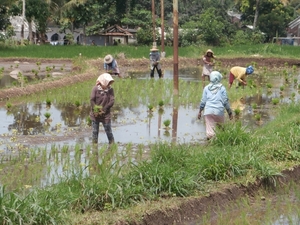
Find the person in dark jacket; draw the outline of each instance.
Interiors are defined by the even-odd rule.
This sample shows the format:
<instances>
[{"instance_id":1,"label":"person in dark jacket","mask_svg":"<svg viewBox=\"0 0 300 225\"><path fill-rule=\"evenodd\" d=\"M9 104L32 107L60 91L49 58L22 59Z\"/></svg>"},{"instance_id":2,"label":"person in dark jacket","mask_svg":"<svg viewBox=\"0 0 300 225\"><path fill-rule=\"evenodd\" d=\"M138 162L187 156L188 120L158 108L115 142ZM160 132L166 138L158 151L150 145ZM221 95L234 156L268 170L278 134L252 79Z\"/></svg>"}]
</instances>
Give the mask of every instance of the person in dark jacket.
<instances>
[{"instance_id":1,"label":"person in dark jacket","mask_svg":"<svg viewBox=\"0 0 300 225\"><path fill-rule=\"evenodd\" d=\"M90 97L91 110L90 113L90 118L92 121L92 139L93 143L98 143L99 128L99 124L102 123L109 142L109 144L114 144L114 138L111 127L111 108L113 107L115 98L114 95L114 91L111 85L113 84L114 80L111 75L107 73L102 73L98 78L95 85L92 89Z\"/></svg>"}]
</instances>

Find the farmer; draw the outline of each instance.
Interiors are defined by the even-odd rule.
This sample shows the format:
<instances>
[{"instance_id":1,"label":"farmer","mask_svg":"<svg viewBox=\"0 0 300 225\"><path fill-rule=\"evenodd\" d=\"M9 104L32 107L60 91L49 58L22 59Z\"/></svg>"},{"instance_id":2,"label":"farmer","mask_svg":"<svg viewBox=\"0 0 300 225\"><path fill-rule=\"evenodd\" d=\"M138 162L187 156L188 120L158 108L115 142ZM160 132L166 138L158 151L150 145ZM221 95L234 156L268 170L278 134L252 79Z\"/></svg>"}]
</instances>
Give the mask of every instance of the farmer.
<instances>
[{"instance_id":1,"label":"farmer","mask_svg":"<svg viewBox=\"0 0 300 225\"><path fill-rule=\"evenodd\" d=\"M118 77L122 77L120 75L120 73L116 59L114 59L112 55L109 54L104 57L104 68L106 72L112 75L118 75Z\"/></svg>"},{"instance_id":2,"label":"farmer","mask_svg":"<svg viewBox=\"0 0 300 225\"><path fill-rule=\"evenodd\" d=\"M215 129L217 125L224 123L224 110L225 108L229 116L230 120L233 118L232 111L230 107L229 100L227 95L226 88L222 85L221 81L222 77L221 73L217 71L212 71L210 75L210 83L204 88L200 105L200 109L198 115L198 119L200 119L202 115L202 111L204 110L207 140L208 140L215 136Z\"/></svg>"},{"instance_id":3,"label":"farmer","mask_svg":"<svg viewBox=\"0 0 300 225\"><path fill-rule=\"evenodd\" d=\"M162 73L160 61L160 53L156 46L157 45L153 45L153 46L150 50L150 70L151 68L150 77L153 78L154 78L154 74L155 70L156 69L160 79L161 77L162 79Z\"/></svg>"},{"instance_id":4,"label":"farmer","mask_svg":"<svg viewBox=\"0 0 300 225\"><path fill-rule=\"evenodd\" d=\"M208 82L209 80L209 76L213 69L214 62L213 60L215 59L213 51L210 49L208 49L202 59L203 61L202 79L203 87L205 84L205 77L207 77Z\"/></svg>"},{"instance_id":5,"label":"farmer","mask_svg":"<svg viewBox=\"0 0 300 225\"><path fill-rule=\"evenodd\" d=\"M96 81L96 85L92 89L90 97L91 110L90 113L90 118L92 121L92 139L93 143L98 143L99 124L102 123L110 145L114 143L114 138L111 127L111 115L110 110L114 103L114 91L111 85L113 84L114 80L111 75L107 73L102 73Z\"/></svg>"},{"instance_id":6,"label":"farmer","mask_svg":"<svg viewBox=\"0 0 300 225\"><path fill-rule=\"evenodd\" d=\"M229 82L229 87L230 89L232 85L234 80L237 79L238 83L238 86L242 85L244 87L246 84L247 86L246 77L246 76L252 74L254 72L254 68L250 65L251 66L245 67L247 68L238 66L233 67L230 69Z\"/></svg>"}]
</instances>

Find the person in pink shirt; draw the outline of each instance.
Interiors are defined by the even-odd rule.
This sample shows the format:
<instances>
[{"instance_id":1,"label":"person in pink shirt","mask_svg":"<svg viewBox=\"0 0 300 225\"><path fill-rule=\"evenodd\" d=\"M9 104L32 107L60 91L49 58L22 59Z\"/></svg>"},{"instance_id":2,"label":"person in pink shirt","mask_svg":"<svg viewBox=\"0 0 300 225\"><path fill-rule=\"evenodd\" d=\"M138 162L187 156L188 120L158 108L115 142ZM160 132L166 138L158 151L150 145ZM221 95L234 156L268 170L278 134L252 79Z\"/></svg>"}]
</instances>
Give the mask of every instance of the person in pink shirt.
<instances>
[{"instance_id":1,"label":"person in pink shirt","mask_svg":"<svg viewBox=\"0 0 300 225\"><path fill-rule=\"evenodd\" d=\"M209 76L213 69L214 63L214 59L215 59L213 51L210 49L208 49L204 55L202 59L203 63L202 78L202 82L204 87L205 81L205 77L207 77L208 81L210 80Z\"/></svg>"}]
</instances>

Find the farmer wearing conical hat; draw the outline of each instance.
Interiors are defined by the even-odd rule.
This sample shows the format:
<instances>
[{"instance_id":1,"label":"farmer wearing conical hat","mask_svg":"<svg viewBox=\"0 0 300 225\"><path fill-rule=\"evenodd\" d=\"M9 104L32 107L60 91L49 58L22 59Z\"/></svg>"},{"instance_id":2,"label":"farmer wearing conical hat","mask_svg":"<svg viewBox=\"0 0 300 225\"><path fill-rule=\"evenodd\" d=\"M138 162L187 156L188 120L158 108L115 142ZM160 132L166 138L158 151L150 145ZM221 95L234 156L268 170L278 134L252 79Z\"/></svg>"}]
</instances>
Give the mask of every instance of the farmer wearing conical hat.
<instances>
[{"instance_id":1,"label":"farmer wearing conical hat","mask_svg":"<svg viewBox=\"0 0 300 225\"><path fill-rule=\"evenodd\" d=\"M150 50L150 70L151 68L150 77L153 78L154 78L154 74L155 70L156 69L160 79L161 77L162 79L162 73L160 61L160 53L156 46L157 45L153 45L153 46Z\"/></svg>"},{"instance_id":2,"label":"farmer wearing conical hat","mask_svg":"<svg viewBox=\"0 0 300 225\"><path fill-rule=\"evenodd\" d=\"M111 55L109 54L104 57L104 68L106 72L112 75L118 75L120 78L120 73L116 59Z\"/></svg>"},{"instance_id":3,"label":"farmer wearing conical hat","mask_svg":"<svg viewBox=\"0 0 300 225\"><path fill-rule=\"evenodd\" d=\"M230 89L235 79L238 81L238 86L243 86L247 85L246 79L247 75L249 75L253 73L254 71L253 65L252 67L251 65L247 67L243 67L237 66L233 67L230 69L229 82L229 87Z\"/></svg>"},{"instance_id":4,"label":"farmer wearing conical hat","mask_svg":"<svg viewBox=\"0 0 300 225\"><path fill-rule=\"evenodd\" d=\"M210 80L209 76L213 69L214 61L215 58L214 55L213 51L210 49L208 49L202 59L203 61L202 79L203 87L205 86L205 77L207 77L208 81Z\"/></svg>"}]
</instances>

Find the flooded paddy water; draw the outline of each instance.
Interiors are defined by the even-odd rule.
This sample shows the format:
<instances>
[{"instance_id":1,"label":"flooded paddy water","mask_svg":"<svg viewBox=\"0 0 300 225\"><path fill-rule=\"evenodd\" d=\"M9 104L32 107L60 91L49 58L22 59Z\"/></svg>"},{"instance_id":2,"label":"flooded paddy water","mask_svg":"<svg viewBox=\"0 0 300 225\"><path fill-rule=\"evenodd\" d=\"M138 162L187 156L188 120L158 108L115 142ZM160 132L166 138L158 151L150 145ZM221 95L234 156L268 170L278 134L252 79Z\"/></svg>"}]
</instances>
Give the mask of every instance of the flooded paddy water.
<instances>
[{"instance_id":1,"label":"flooded paddy water","mask_svg":"<svg viewBox=\"0 0 300 225\"><path fill-rule=\"evenodd\" d=\"M26 102L14 105L8 110L5 105L0 107L0 116L1 120L0 131L0 158L1 166L0 170L1 184L7 184L10 189L19 186L45 186L58 182L61 176L67 176L73 174L94 163L103 160L94 150L91 144L91 128L88 124L89 104L83 104L80 109L72 104L58 104L54 101L50 106L45 103ZM133 107L119 107L117 104L114 108L114 115L112 121L112 126L119 154L131 152L133 158L143 157L148 154L147 145L160 141L183 143L194 143L205 144L205 121L196 119L199 108L192 106L174 108L170 105L165 105L161 108L157 107L150 113L146 105L140 105ZM273 110L276 106L271 100L278 98L280 103L289 103L300 99L297 86L293 79L286 85L286 77L279 75L262 78L255 74L251 79L253 83L257 83L264 87L261 92L251 96L242 96L239 100L230 102L233 110L238 108L242 111L237 119L244 125L253 130L275 118ZM179 79L189 82L197 82L201 86L201 70L197 68L187 68L179 70ZM13 86L18 78L8 74L8 70L16 68L10 66L4 68L1 83L1 88ZM60 76L62 71L71 71L71 65L63 63L52 66L52 72ZM99 143L97 148L105 151L107 147L107 139L102 127L100 127ZM130 79L149 79L149 72L129 73ZM18 64L18 69L25 71L22 75L32 77L32 81L37 78L33 71ZM164 79L173 79L173 70L164 70ZM47 78L48 69L44 66L40 70L41 79ZM87 176L96 172L95 170L87 169L83 172ZM171 120L170 129L165 128L164 120ZM46 112L51 114L50 121L45 118ZM255 117L256 113L262 116L259 120ZM294 79L299 80L299 75L295 75ZM233 87L230 92L237 91ZM194 93L199 95L199 102L201 93ZM284 90L280 89L285 86Z\"/></svg>"}]
</instances>

